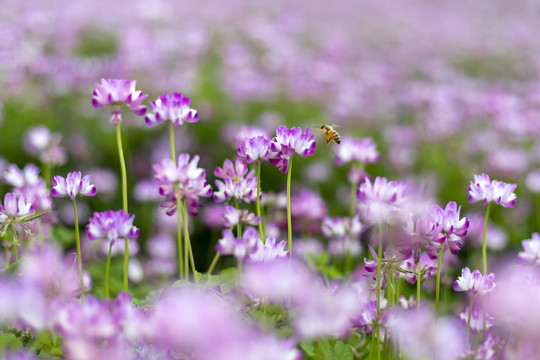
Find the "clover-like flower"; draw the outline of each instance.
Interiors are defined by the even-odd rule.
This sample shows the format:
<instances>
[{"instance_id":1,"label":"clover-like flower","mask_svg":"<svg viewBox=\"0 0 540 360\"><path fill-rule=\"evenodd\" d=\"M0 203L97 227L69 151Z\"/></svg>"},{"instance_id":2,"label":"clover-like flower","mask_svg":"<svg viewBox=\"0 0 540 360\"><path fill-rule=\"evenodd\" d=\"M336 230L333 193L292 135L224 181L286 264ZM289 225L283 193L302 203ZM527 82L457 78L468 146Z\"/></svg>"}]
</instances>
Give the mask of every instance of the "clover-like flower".
<instances>
[{"instance_id":1,"label":"clover-like flower","mask_svg":"<svg viewBox=\"0 0 540 360\"><path fill-rule=\"evenodd\" d=\"M228 227L235 226L239 224L245 224L254 226L258 225L261 221L261 217L257 216L253 213L251 213L246 209L236 209L235 207L227 205L224 210L224 212L222 216L224 220L224 225Z\"/></svg>"},{"instance_id":2,"label":"clover-like flower","mask_svg":"<svg viewBox=\"0 0 540 360\"><path fill-rule=\"evenodd\" d=\"M236 159L234 166L231 160L227 159L224 162L223 167L217 167L214 172L215 176L224 180L216 180L216 186L218 187L218 191L214 193L214 200L217 202L223 202L235 198L240 202L244 201L248 203L252 201L256 201L257 195L257 179L254 174L254 170L248 171L247 165L243 163L240 159Z\"/></svg>"},{"instance_id":3,"label":"clover-like flower","mask_svg":"<svg viewBox=\"0 0 540 360\"><path fill-rule=\"evenodd\" d=\"M199 201L199 197L209 197L212 193L212 187L206 183L206 173L204 169L198 167L199 156L195 155L190 161L190 154L180 154L176 166L171 159L164 159L158 164L153 164L154 177L159 186L159 192L162 196L166 196L170 201L161 204L167 208L167 215L173 215L176 211L176 202L177 198L186 199L189 211L192 216L196 215L200 206Z\"/></svg>"},{"instance_id":4,"label":"clover-like flower","mask_svg":"<svg viewBox=\"0 0 540 360\"><path fill-rule=\"evenodd\" d=\"M293 155L296 153L303 157L312 156L316 148L316 143L314 139L315 134L309 133L309 127L304 131L299 127L293 127L289 130L286 126L282 125L276 129L276 135L272 140L268 157L269 161L284 173L288 172L289 162Z\"/></svg>"},{"instance_id":5,"label":"clover-like flower","mask_svg":"<svg viewBox=\"0 0 540 360\"><path fill-rule=\"evenodd\" d=\"M287 241L284 240L277 243L275 238L267 238L264 245L260 239L258 240L255 252L252 253L247 256L246 261L251 263L256 262L268 262L273 261L277 259L283 258L287 258L291 255L286 249L287 245Z\"/></svg>"},{"instance_id":6,"label":"clover-like flower","mask_svg":"<svg viewBox=\"0 0 540 360\"><path fill-rule=\"evenodd\" d=\"M455 291L471 291L472 293L476 293L480 295L484 295L490 292L495 286L495 281L494 283L495 275L492 273L483 275L479 270L475 270L471 273L470 269L466 267L462 269L462 274L454 283L453 287Z\"/></svg>"},{"instance_id":7,"label":"clover-like flower","mask_svg":"<svg viewBox=\"0 0 540 360\"><path fill-rule=\"evenodd\" d=\"M54 176L52 182L52 186L51 192L54 197L62 197L69 196L72 200L79 194L87 196L92 196L96 195L96 187L90 183L91 179L91 175L82 176L81 172L77 171L68 173L66 178L59 176Z\"/></svg>"},{"instance_id":8,"label":"clover-like flower","mask_svg":"<svg viewBox=\"0 0 540 360\"><path fill-rule=\"evenodd\" d=\"M376 144L371 138L357 139L343 137L340 146L334 146L335 158L335 163L339 166L351 162L358 162L362 164L376 163L379 159L379 154L376 148Z\"/></svg>"},{"instance_id":9,"label":"clover-like flower","mask_svg":"<svg viewBox=\"0 0 540 360\"><path fill-rule=\"evenodd\" d=\"M259 159L267 159L270 148L270 140L263 136L255 136L257 137L246 138L244 145L240 145L237 150L238 156L246 158L248 164L255 161Z\"/></svg>"},{"instance_id":10,"label":"clover-like flower","mask_svg":"<svg viewBox=\"0 0 540 360\"><path fill-rule=\"evenodd\" d=\"M26 202L24 195L18 196L14 193L9 192L5 194L3 206L0 201L0 235L4 235L7 229L17 224L22 226L28 232L30 231L25 228L24 223L33 219L30 214L34 212L32 204Z\"/></svg>"},{"instance_id":11,"label":"clover-like flower","mask_svg":"<svg viewBox=\"0 0 540 360\"><path fill-rule=\"evenodd\" d=\"M133 225L135 215L130 215L123 210L115 211L109 210L102 212L95 212L89 220L89 224L86 227L86 234L90 240L105 239L111 243L113 243L117 240L126 238L131 239L136 239L139 235L139 229Z\"/></svg>"},{"instance_id":12,"label":"clover-like flower","mask_svg":"<svg viewBox=\"0 0 540 360\"><path fill-rule=\"evenodd\" d=\"M96 84L96 89L93 93L92 103L94 107L104 108L112 105L114 108L111 112L111 123L116 124L122 122L120 105L125 105L129 108L136 114L140 116L144 115L147 107L141 104L149 95L143 94L141 90L136 90L136 80L108 79L101 79L101 84Z\"/></svg>"},{"instance_id":13,"label":"clover-like flower","mask_svg":"<svg viewBox=\"0 0 540 360\"><path fill-rule=\"evenodd\" d=\"M52 166L65 164L67 157L65 148L64 148L59 145L62 138L60 133L54 133L44 126L37 126L29 129L26 133L24 139L24 151L32 155L38 155L42 162Z\"/></svg>"},{"instance_id":14,"label":"clover-like flower","mask_svg":"<svg viewBox=\"0 0 540 360\"><path fill-rule=\"evenodd\" d=\"M223 236L216 245L216 250L222 255L234 255L239 260L243 260L248 255L254 253L257 249L257 245L260 238L258 231L250 227L249 226L240 238L234 236L234 234L228 229L223 230L222 235Z\"/></svg>"},{"instance_id":15,"label":"clover-like flower","mask_svg":"<svg viewBox=\"0 0 540 360\"><path fill-rule=\"evenodd\" d=\"M389 181L385 178L381 177L377 177L373 183L367 177L357 190L357 198L361 201L358 205L359 212L362 216L364 220L371 224L381 221L391 223L398 219L401 212L401 207L408 202L408 198L405 192L407 186L402 182Z\"/></svg>"},{"instance_id":16,"label":"clover-like flower","mask_svg":"<svg viewBox=\"0 0 540 360\"><path fill-rule=\"evenodd\" d=\"M522 241L523 251L518 254L519 259L536 264L540 264L540 235L537 233L532 233L531 239L527 239Z\"/></svg>"},{"instance_id":17,"label":"clover-like flower","mask_svg":"<svg viewBox=\"0 0 540 360\"><path fill-rule=\"evenodd\" d=\"M468 191L469 202L474 203L479 201L483 201L484 206L492 201L499 205L512 208L515 204L516 198L514 191L518 185L506 183L496 180L490 180L489 176L483 173L482 175L474 175L474 182L471 182Z\"/></svg>"},{"instance_id":18,"label":"clover-like flower","mask_svg":"<svg viewBox=\"0 0 540 360\"><path fill-rule=\"evenodd\" d=\"M171 97L168 92L161 96L159 96L157 100L150 102L152 113L148 113L145 117L146 125L150 127L154 126L164 121L169 120L176 126L183 125L184 122L194 123L198 121L199 117L197 111L189 107L190 103L190 98L182 96L182 93L173 93Z\"/></svg>"}]
</instances>

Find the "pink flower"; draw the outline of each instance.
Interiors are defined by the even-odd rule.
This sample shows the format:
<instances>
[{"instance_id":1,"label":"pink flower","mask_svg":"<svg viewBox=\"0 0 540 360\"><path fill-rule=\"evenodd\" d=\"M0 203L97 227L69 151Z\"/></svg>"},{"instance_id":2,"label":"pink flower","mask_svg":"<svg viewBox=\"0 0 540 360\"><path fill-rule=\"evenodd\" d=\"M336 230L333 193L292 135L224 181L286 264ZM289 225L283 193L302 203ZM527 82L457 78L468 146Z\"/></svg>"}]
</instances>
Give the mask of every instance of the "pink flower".
<instances>
[{"instance_id":1,"label":"pink flower","mask_svg":"<svg viewBox=\"0 0 540 360\"><path fill-rule=\"evenodd\" d=\"M270 262L282 258L287 258L290 256L289 253L286 249L287 245L287 241L284 240L277 243L275 238L267 238L265 243L263 244L261 240L259 239L256 247L256 251L248 255L246 259L247 262Z\"/></svg>"},{"instance_id":2,"label":"pink flower","mask_svg":"<svg viewBox=\"0 0 540 360\"><path fill-rule=\"evenodd\" d=\"M109 210L104 212L95 212L89 220L90 223L86 226L86 234L90 240L106 239L110 242L114 243L116 240L125 238L132 239L136 239L139 235L139 229L133 225L135 215L131 216L123 210L115 211Z\"/></svg>"},{"instance_id":3,"label":"pink flower","mask_svg":"<svg viewBox=\"0 0 540 360\"><path fill-rule=\"evenodd\" d=\"M53 188L51 190L53 197L62 197L69 196L72 200L79 194L87 196L92 196L96 195L96 189L94 185L90 183L91 179L91 175L86 175L81 180L81 172L77 171L78 172L71 172L67 174L67 179L60 176L54 176L52 183Z\"/></svg>"},{"instance_id":4,"label":"pink flower","mask_svg":"<svg viewBox=\"0 0 540 360\"><path fill-rule=\"evenodd\" d=\"M401 207L407 203L408 199L405 193L406 187L403 182L399 182L389 181L385 178L381 177L377 177L373 183L367 177L357 190L357 196L360 201L358 205L359 211L367 223L372 224L377 223L380 221L392 223L400 218L402 210Z\"/></svg>"},{"instance_id":5,"label":"pink flower","mask_svg":"<svg viewBox=\"0 0 540 360\"><path fill-rule=\"evenodd\" d=\"M335 160L336 165L342 165L351 162L358 162L362 164L365 164L378 162L379 158L379 154L376 148L376 145L371 138L355 139L343 137L340 146L334 146Z\"/></svg>"},{"instance_id":6,"label":"pink flower","mask_svg":"<svg viewBox=\"0 0 540 360\"><path fill-rule=\"evenodd\" d=\"M537 233L532 233L531 239L527 239L522 241L523 251L518 254L519 259L536 264L540 264L540 235Z\"/></svg>"},{"instance_id":7,"label":"pink flower","mask_svg":"<svg viewBox=\"0 0 540 360\"><path fill-rule=\"evenodd\" d=\"M495 276L492 272L488 275L482 275L479 270L475 270L471 273L470 269L466 267L462 269L462 274L454 283L454 291L471 291L480 295L484 295L492 291L495 286L494 280Z\"/></svg>"},{"instance_id":8,"label":"pink flower","mask_svg":"<svg viewBox=\"0 0 540 360\"><path fill-rule=\"evenodd\" d=\"M514 191L518 185L506 183L496 180L489 181L491 180L487 174L483 174L481 175L474 175L474 182L471 182L468 191L469 202L474 203L479 201L483 201L484 206L492 201L504 207L512 207L515 205L516 197Z\"/></svg>"},{"instance_id":9,"label":"pink flower","mask_svg":"<svg viewBox=\"0 0 540 360\"><path fill-rule=\"evenodd\" d=\"M248 164L259 159L267 159L270 146L270 140L261 135L256 137L246 138L244 145L239 146L237 152L239 157L245 157Z\"/></svg>"},{"instance_id":10,"label":"pink flower","mask_svg":"<svg viewBox=\"0 0 540 360\"><path fill-rule=\"evenodd\" d=\"M197 111L189 107L190 98L186 97L183 97L181 93L175 93L171 96L167 92L163 96L159 96L157 100L150 102L152 113L148 113L145 118L146 125L151 127L169 119L175 126L183 125L184 122L194 123L198 121L199 117Z\"/></svg>"},{"instance_id":11,"label":"pink flower","mask_svg":"<svg viewBox=\"0 0 540 360\"><path fill-rule=\"evenodd\" d=\"M269 161L280 169L285 174L288 170L288 165L291 158L296 153L303 157L312 156L316 148L316 143L314 139L314 134L309 133L309 127L303 132L300 127L293 127L289 130L286 126L282 125L276 129L276 135L272 140L268 157Z\"/></svg>"},{"instance_id":12,"label":"pink flower","mask_svg":"<svg viewBox=\"0 0 540 360\"><path fill-rule=\"evenodd\" d=\"M92 102L93 106L103 108L112 105L115 107L111 112L112 115L110 121L114 124L122 122L120 106L125 105L129 108L136 114L140 116L144 115L146 111L146 107L140 103L149 96L144 94L139 90L136 90L136 80L131 81L127 80L113 79L101 79L101 84L97 84L93 94Z\"/></svg>"},{"instance_id":13,"label":"pink flower","mask_svg":"<svg viewBox=\"0 0 540 360\"><path fill-rule=\"evenodd\" d=\"M258 231L250 227L243 232L242 237L235 237L230 229L223 230L222 234L223 236L216 245L216 250L222 255L233 255L240 260L253 253L257 250L257 245L260 238Z\"/></svg>"},{"instance_id":14,"label":"pink flower","mask_svg":"<svg viewBox=\"0 0 540 360\"><path fill-rule=\"evenodd\" d=\"M241 159L236 159L234 164L228 159L226 159L223 164L223 168L217 167L214 172L215 176L223 179L223 181L219 180L216 180L216 186L218 187L218 191L214 193L214 200L217 202L221 202L229 200L233 198L237 199L239 202L244 201L248 203L256 201L257 187L257 180L253 170L248 172L247 165L243 163Z\"/></svg>"}]
</instances>

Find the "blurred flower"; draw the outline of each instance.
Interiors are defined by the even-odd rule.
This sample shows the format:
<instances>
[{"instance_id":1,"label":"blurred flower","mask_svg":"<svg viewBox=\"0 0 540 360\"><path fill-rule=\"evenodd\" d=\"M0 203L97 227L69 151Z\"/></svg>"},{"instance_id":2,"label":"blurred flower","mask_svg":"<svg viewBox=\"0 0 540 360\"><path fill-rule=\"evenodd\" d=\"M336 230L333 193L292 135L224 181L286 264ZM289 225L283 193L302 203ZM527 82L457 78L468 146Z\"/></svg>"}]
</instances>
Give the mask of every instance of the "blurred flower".
<instances>
[{"instance_id":1,"label":"blurred flower","mask_svg":"<svg viewBox=\"0 0 540 360\"><path fill-rule=\"evenodd\" d=\"M478 307L473 307L470 320L470 324L469 324L471 331L475 333L479 333L484 331L483 320L483 312L482 308ZM465 312L460 313L458 317L460 321L463 325L467 326L468 321L469 317L469 306L467 306L464 311ZM489 316L489 314L486 314L486 330L490 329L493 325L493 317Z\"/></svg>"},{"instance_id":2,"label":"blurred flower","mask_svg":"<svg viewBox=\"0 0 540 360\"><path fill-rule=\"evenodd\" d=\"M327 205L319 193L307 189L303 189L296 195L291 197L291 215L296 221L303 222L307 221L314 222L312 230L319 231L320 227L320 223L327 214Z\"/></svg>"},{"instance_id":3,"label":"blurred flower","mask_svg":"<svg viewBox=\"0 0 540 360\"><path fill-rule=\"evenodd\" d=\"M540 170L531 170L527 175L525 181L525 183L528 189L532 192L536 194L540 193Z\"/></svg>"},{"instance_id":4,"label":"blurred flower","mask_svg":"<svg viewBox=\"0 0 540 360\"><path fill-rule=\"evenodd\" d=\"M179 154L176 166L171 159L164 159L158 164L153 164L154 177L159 186L159 194L167 197L170 201L161 205L167 208L167 214L172 216L176 211L177 196L181 199L186 199L189 212L192 216L196 215L200 206L199 201L199 196L208 197L212 194L212 187L206 183L206 173L204 169L198 168L199 156L195 154L190 161L190 154Z\"/></svg>"},{"instance_id":5,"label":"blurred flower","mask_svg":"<svg viewBox=\"0 0 540 360\"><path fill-rule=\"evenodd\" d=\"M148 272L155 275L160 274L173 274L177 268L176 255L175 242L173 237L165 233L161 233L149 238L146 244L146 250L150 257L147 263Z\"/></svg>"},{"instance_id":6,"label":"blurred flower","mask_svg":"<svg viewBox=\"0 0 540 360\"><path fill-rule=\"evenodd\" d=\"M540 235L537 233L532 233L531 239L527 239L522 241L523 251L519 252L518 257L522 260L532 263L536 264L540 264Z\"/></svg>"},{"instance_id":7,"label":"blurred flower","mask_svg":"<svg viewBox=\"0 0 540 360\"><path fill-rule=\"evenodd\" d=\"M96 187L92 184L90 184L91 178L92 175L86 175L81 180L81 172L77 171L78 172L71 172L67 174L67 179L60 176L54 176L52 183L53 188L51 190L53 197L62 197L69 196L72 200L79 194L89 196L94 196L96 193Z\"/></svg>"},{"instance_id":8,"label":"blurred flower","mask_svg":"<svg viewBox=\"0 0 540 360\"><path fill-rule=\"evenodd\" d=\"M334 148L336 165L340 166L350 162L357 162L364 164L378 162L379 158L379 154L376 149L376 145L371 138L357 139L343 137L340 146L335 146Z\"/></svg>"},{"instance_id":9,"label":"blurred flower","mask_svg":"<svg viewBox=\"0 0 540 360\"><path fill-rule=\"evenodd\" d=\"M247 209L242 209L240 210L228 205L225 207L225 211L223 215L222 214L224 221L224 225L227 227L235 226L239 224L243 224L255 226L261 222L261 217L256 216L254 213L250 213Z\"/></svg>"},{"instance_id":10,"label":"blurred flower","mask_svg":"<svg viewBox=\"0 0 540 360\"><path fill-rule=\"evenodd\" d=\"M152 113L147 113L145 117L146 125L151 127L167 120L171 121L175 126L179 126L186 122L193 123L198 121L199 117L197 111L189 107L190 98L186 97L183 97L181 93L174 93L171 97L167 92L163 96L159 96L157 100L150 102Z\"/></svg>"},{"instance_id":11,"label":"blurred flower","mask_svg":"<svg viewBox=\"0 0 540 360\"><path fill-rule=\"evenodd\" d=\"M276 136L272 139L268 156L269 161L285 174L288 170L288 165L292 156L296 153L303 157L312 156L316 147L316 143L314 140L314 134L310 133L308 127L303 133L301 127L293 127L289 130L286 126L282 125L276 129Z\"/></svg>"},{"instance_id":12,"label":"blurred flower","mask_svg":"<svg viewBox=\"0 0 540 360\"><path fill-rule=\"evenodd\" d=\"M462 269L462 274L454 283L453 287L455 291L470 291L474 294L478 294L482 296L492 291L496 284L494 283L495 276L493 273L482 275L479 270L475 270L471 273L470 269L466 267Z\"/></svg>"},{"instance_id":13,"label":"blurred flower","mask_svg":"<svg viewBox=\"0 0 540 360\"><path fill-rule=\"evenodd\" d=\"M133 190L134 197L137 201L142 202L146 202L159 200L160 196L159 195L159 186L154 179L144 179L137 182Z\"/></svg>"},{"instance_id":14,"label":"blurred flower","mask_svg":"<svg viewBox=\"0 0 540 360\"><path fill-rule=\"evenodd\" d=\"M255 262L270 262L282 258L288 258L290 255L286 249L287 245L287 241L284 240L277 243L275 238L267 238L264 245L260 239L258 240L255 252L248 254L246 258L246 262L250 263Z\"/></svg>"},{"instance_id":15,"label":"blurred flower","mask_svg":"<svg viewBox=\"0 0 540 360\"><path fill-rule=\"evenodd\" d=\"M469 225L469 220L465 217L460 219L460 214L461 206L457 208L457 203L453 202L449 202L444 210L436 204L432 205L427 215L423 231L431 236L432 243L426 247L426 250L431 257L438 257L437 253L442 245L449 249L452 254L457 254L463 245L463 238L467 233Z\"/></svg>"},{"instance_id":16,"label":"blurred flower","mask_svg":"<svg viewBox=\"0 0 540 360\"><path fill-rule=\"evenodd\" d=\"M230 229L226 229L222 231L222 237L216 245L216 250L222 255L234 255L239 260L243 260L248 255L255 253L257 249L257 245L260 238L258 231L253 228L247 227L241 237L235 237Z\"/></svg>"},{"instance_id":17,"label":"blurred flower","mask_svg":"<svg viewBox=\"0 0 540 360\"><path fill-rule=\"evenodd\" d=\"M224 223L225 207L229 205L219 204L210 204L204 208L202 215L202 220L207 227L213 229L222 229L225 225Z\"/></svg>"},{"instance_id":18,"label":"blurred flower","mask_svg":"<svg viewBox=\"0 0 540 360\"><path fill-rule=\"evenodd\" d=\"M415 359L424 359L455 360L460 359L461 352L464 350L464 334L459 328L458 324L451 320L446 318L440 318L436 319L432 313L426 308L421 308L397 313L390 326L393 334L395 334L408 358Z\"/></svg>"},{"instance_id":19,"label":"blurred flower","mask_svg":"<svg viewBox=\"0 0 540 360\"><path fill-rule=\"evenodd\" d=\"M17 197L15 193L5 193L3 205L0 201L0 235L4 236L9 228L14 229L15 225L23 227L28 234L30 232L25 223L32 220L31 215L34 211L32 204L26 202L24 196Z\"/></svg>"},{"instance_id":20,"label":"blurred flower","mask_svg":"<svg viewBox=\"0 0 540 360\"><path fill-rule=\"evenodd\" d=\"M485 215L474 213L466 216L469 221L469 226L465 240L466 246L482 246L483 235L484 229ZM496 250L500 250L504 249L508 241L508 235L503 229L488 221L487 233L486 237L488 240L486 243L487 247Z\"/></svg>"},{"instance_id":21,"label":"blurred flower","mask_svg":"<svg viewBox=\"0 0 540 360\"><path fill-rule=\"evenodd\" d=\"M236 159L234 165L231 160L227 159L224 162L223 167L216 167L213 175L224 180L216 180L216 186L218 187L218 191L214 193L214 200L217 202L222 202L234 198L240 202L243 200L248 203L252 201L256 201L257 193L257 178L254 174L254 170L248 171L247 165L239 159Z\"/></svg>"},{"instance_id":22,"label":"blurred flower","mask_svg":"<svg viewBox=\"0 0 540 360\"><path fill-rule=\"evenodd\" d=\"M40 170L33 164L28 163L21 171L16 165L10 164L3 175L4 181L14 187L14 193L18 196L24 196L26 200L32 204L36 212L45 212L51 210L54 206L50 191L47 188L46 182L39 175ZM54 215L53 217L48 218L49 222L54 222Z\"/></svg>"},{"instance_id":23,"label":"blurred flower","mask_svg":"<svg viewBox=\"0 0 540 360\"><path fill-rule=\"evenodd\" d=\"M53 166L62 165L66 163L67 157L65 148L59 146L62 137L60 133L51 133L47 127L43 126L37 126L29 129L26 133L24 139L24 150L28 153L34 155L39 155L40 160L44 163Z\"/></svg>"},{"instance_id":24,"label":"blurred flower","mask_svg":"<svg viewBox=\"0 0 540 360\"><path fill-rule=\"evenodd\" d=\"M92 173L92 179L95 186L100 189L100 196L112 197L116 193L118 182L118 178L116 173L110 169L106 168L94 168L89 171Z\"/></svg>"},{"instance_id":25,"label":"blurred flower","mask_svg":"<svg viewBox=\"0 0 540 360\"><path fill-rule=\"evenodd\" d=\"M328 217L324 218L321 228L324 235L329 238L344 239L352 239L356 240L360 234L364 229L359 219L359 215L357 215L352 218L347 217L339 218L332 218Z\"/></svg>"},{"instance_id":26,"label":"blurred flower","mask_svg":"<svg viewBox=\"0 0 540 360\"><path fill-rule=\"evenodd\" d=\"M123 210L115 211L110 210L103 212L95 212L89 220L90 223L86 226L86 234L90 240L105 239L111 244L114 244L116 240L125 238L136 239L139 235L139 229L133 225L135 215L131 216Z\"/></svg>"},{"instance_id":27,"label":"blurred flower","mask_svg":"<svg viewBox=\"0 0 540 360\"><path fill-rule=\"evenodd\" d=\"M145 106L140 103L149 96L144 94L139 90L135 90L136 84L136 80L131 81L127 80L113 79L101 79L101 84L96 84L96 89L93 93L92 103L94 107L104 108L112 105L114 108L111 112L112 115L110 121L114 124L122 122L120 105L125 105L129 108L136 114L140 116L145 114L146 110Z\"/></svg>"},{"instance_id":28,"label":"blurred flower","mask_svg":"<svg viewBox=\"0 0 540 360\"><path fill-rule=\"evenodd\" d=\"M357 196L360 200L358 206L359 212L367 224L375 224L379 222L392 223L398 220L402 217L401 208L408 200L405 191L406 187L403 182L399 182L389 181L385 178L377 177L373 183L367 177L357 190Z\"/></svg>"},{"instance_id":29,"label":"blurred flower","mask_svg":"<svg viewBox=\"0 0 540 360\"><path fill-rule=\"evenodd\" d=\"M267 130L263 128L256 126L250 126L236 123L232 123L225 126L224 133L224 140L226 141L236 148L243 146L248 138L255 138L260 137L268 138L269 134Z\"/></svg>"},{"instance_id":30,"label":"blurred flower","mask_svg":"<svg viewBox=\"0 0 540 360\"><path fill-rule=\"evenodd\" d=\"M495 180L490 181L489 175L485 174L480 175L474 175L474 182L471 182L468 191L469 202L474 203L480 201L485 205L492 201L504 207L513 207L516 200L516 196L514 191L517 186L516 184L510 184Z\"/></svg>"}]
</instances>

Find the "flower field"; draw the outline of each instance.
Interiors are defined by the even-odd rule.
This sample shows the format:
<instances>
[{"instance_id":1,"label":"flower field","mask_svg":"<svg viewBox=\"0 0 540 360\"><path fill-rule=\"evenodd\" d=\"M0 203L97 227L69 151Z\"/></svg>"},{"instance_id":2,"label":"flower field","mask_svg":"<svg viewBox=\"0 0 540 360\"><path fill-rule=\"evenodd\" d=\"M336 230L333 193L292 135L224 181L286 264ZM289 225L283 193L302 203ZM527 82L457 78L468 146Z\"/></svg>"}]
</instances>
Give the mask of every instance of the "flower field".
<instances>
[{"instance_id":1,"label":"flower field","mask_svg":"<svg viewBox=\"0 0 540 360\"><path fill-rule=\"evenodd\" d=\"M540 27L540 5L533 0L460 2L407 0L389 3L367 0L274 2L227 1L27 1L4 0L0 17L0 276L0 359L20 359L345 360L362 359L537 359L540 331L540 45L536 40Z\"/></svg>"}]
</instances>

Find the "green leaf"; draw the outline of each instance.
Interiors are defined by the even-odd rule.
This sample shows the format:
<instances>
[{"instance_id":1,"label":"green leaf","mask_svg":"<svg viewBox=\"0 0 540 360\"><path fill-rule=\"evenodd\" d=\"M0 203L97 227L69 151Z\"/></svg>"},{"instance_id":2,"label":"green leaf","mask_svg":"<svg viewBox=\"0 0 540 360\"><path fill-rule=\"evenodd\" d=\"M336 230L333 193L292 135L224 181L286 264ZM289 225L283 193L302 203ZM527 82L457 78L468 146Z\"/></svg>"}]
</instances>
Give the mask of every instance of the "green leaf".
<instances>
[{"instance_id":1,"label":"green leaf","mask_svg":"<svg viewBox=\"0 0 540 360\"><path fill-rule=\"evenodd\" d=\"M337 360L353 360L354 356L354 354L350 346L340 341L337 341L334 346L334 350L335 356Z\"/></svg>"},{"instance_id":2,"label":"green leaf","mask_svg":"<svg viewBox=\"0 0 540 360\"><path fill-rule=\"evenodd\" d=\"M337 360L336 356L334 354L334 350L332 346L330 344L328 340L320 340L317 344L320 352L325 360Z\"/></svg>"},{"instance_id":3,"label":"green leaf","mask_svg":"<svg viewBox=\"0 0 540 360\"><path fill-rule=\"evenodd\" d=\"M53 348L52 350L51 348L51 352L50 350L51 355L62 357L64 355L62 349L58 348Z\"/></svg>"},{"instance_id":4,"label":"green leaf","mask_svg":"<svg viewBox=\"0 0 540 360\"><path fill-rule=\"evenodd\" d=\"M238 280L238 276L237 269L233 267L223 269L219 274L220 279L221 277L221 293L226 294L233 290L236 286L236 284Z\"/></svg>"},{"instance_id":5,"label":"green leaf","mask_svg":"<svg viewBox=\"0 0 540 360\"><path fill-rule=\"evenodd\" d=\"M303 350L306 355L310 357L314 357L315 355L315 347L313 343L307 342L301 342L300 344L300 348Z\"/></svg>"}]
</instances>

